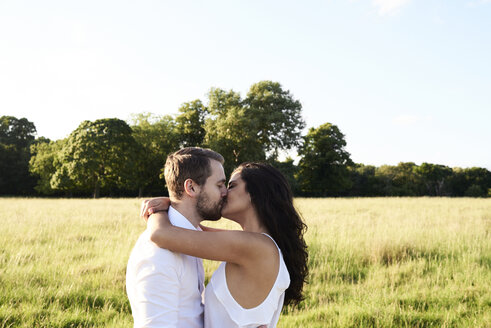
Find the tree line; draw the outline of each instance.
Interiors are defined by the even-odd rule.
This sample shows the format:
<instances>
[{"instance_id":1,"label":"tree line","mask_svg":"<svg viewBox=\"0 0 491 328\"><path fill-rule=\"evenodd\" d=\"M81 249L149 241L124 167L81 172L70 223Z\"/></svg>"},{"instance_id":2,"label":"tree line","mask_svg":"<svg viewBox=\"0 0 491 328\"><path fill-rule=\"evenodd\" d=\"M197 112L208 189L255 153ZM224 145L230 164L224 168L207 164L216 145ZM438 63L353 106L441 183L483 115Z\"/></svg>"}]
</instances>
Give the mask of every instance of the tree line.
<instances>
[{"instance_id":1,"label":"tree line","mask_svg":"<svg viewBox=\"0 0 491 328\"><path fill-rule=\"evenodd\" d=\"M281 170L289 181L296 196L456 196L487 197L491 184L491 172L484 168L451 168L443 165L431 164L400 163L395 166L386 165L378 167L354 163L346 149L345 136L335 124L325 123L302 134L305 124L301 114L302 104L277 82L262 81L252 85L244 98L237 92L215 88L210 90L205 101L198 99L182 104L176 115L135 114L128 122L115 118L109 118L82 122L67 138L54 141L36 135L35 125L26 119L9 116L0 116L0 195L36 196L40 195L63 196L143 196L165 194L165 183L162 172L167 154L185 146L198 146L211 148L221 153L225 159L225 169L228 174L239 164L246 161L266 161ZM291 158L280 160L280 153L295 149L299 157L298 164Z\"/></svg>"}]
</instances>

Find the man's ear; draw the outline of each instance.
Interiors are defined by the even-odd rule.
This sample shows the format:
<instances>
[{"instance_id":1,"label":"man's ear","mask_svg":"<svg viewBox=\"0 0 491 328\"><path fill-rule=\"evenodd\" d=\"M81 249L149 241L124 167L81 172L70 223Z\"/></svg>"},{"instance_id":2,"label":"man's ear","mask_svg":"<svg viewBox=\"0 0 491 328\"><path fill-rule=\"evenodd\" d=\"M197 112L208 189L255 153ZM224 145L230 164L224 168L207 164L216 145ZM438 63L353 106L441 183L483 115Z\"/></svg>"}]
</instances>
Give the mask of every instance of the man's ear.
<instances>
[{"instance_id":1,"label":"man's ear","mask_svg":"<svg viewBox=\"0 0 491 328\"><path fill-rule=\"evenodd\" d=\"M191 179L186 179L184 183L184 190L187 195L193 198L197 197L197 196L200 192L200 186L195 182Z\"/></svg>"}]
</instances>

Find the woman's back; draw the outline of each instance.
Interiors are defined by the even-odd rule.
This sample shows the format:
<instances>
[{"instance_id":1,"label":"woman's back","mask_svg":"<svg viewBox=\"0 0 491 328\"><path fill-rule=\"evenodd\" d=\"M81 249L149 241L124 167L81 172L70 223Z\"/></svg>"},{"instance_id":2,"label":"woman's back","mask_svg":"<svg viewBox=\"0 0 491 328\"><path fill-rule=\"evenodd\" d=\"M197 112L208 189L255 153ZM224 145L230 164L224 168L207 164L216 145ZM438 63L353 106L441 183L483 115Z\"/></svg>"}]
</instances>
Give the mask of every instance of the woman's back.
<instances>
[{"instance_id":1,"label":"woman's back","mask_svg":"<svg viewBox=\"0 0 491 328\"><path fill-rule=\"evenodd\" d=\"M288 288L290 282L290 278L280 250L276 245L278 253L276 257L280 261L272 261L273 263L278 262L277 271L273 284L263 301L258 305L251 308L243 307L234 297L229 288L230 283L227 280L228 275L226 271L227 263L222 262L213 275L205 291L205 327L209 328L218 327L257 327L264 324L268 327L275 327L278 321L282 308L286 289ZM257 272L261 272L261 268L257 267ZM271 261L270 256L266 258Z\"/></svg>"}]
</instances>

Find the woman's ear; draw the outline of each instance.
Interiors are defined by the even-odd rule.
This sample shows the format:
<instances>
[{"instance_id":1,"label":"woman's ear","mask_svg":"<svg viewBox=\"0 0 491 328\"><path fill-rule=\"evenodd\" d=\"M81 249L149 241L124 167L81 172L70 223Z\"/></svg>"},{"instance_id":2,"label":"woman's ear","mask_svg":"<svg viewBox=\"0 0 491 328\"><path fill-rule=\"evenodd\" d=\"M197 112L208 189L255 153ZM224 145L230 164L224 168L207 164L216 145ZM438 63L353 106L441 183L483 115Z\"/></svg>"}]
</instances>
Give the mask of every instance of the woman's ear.
<instances>
[{"instance_id":1,"label":"woman's ear","mask_svg":"<svg viewBox=\"0 0 491 328\"><path fill-rule=\"evenodd\" d=\"M187 195L193 198L197 196L199 194L200 190L200 186L197 184L191 179L186 179L184 183L184 190Z\"/></svg>"}]
</instances>

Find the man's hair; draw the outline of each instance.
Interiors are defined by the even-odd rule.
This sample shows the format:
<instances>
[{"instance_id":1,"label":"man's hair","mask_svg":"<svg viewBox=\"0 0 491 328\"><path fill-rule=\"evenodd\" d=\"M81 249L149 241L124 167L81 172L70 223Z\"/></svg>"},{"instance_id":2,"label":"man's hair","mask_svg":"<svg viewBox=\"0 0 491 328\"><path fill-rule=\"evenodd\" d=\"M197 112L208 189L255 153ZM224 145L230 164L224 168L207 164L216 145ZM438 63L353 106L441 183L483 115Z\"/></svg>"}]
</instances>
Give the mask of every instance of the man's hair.
<instances>
[{"instance_id":1,"label":"man's hair","mask_svg":"<svg viewBox=\"0 0 491 328\"><path fill-rule=\"evenodd\" d=\"M179 199L181 199L184 192L184 183L187 179L191 179L200 186L204 184L209 176L212 174L210 160L215 160L219 162L223 165L224 161L223 156L213 150L197 147L186 147L168 155L166 160L164 172L165 179L170 196Z\"/></svg>"}]
</instances>

